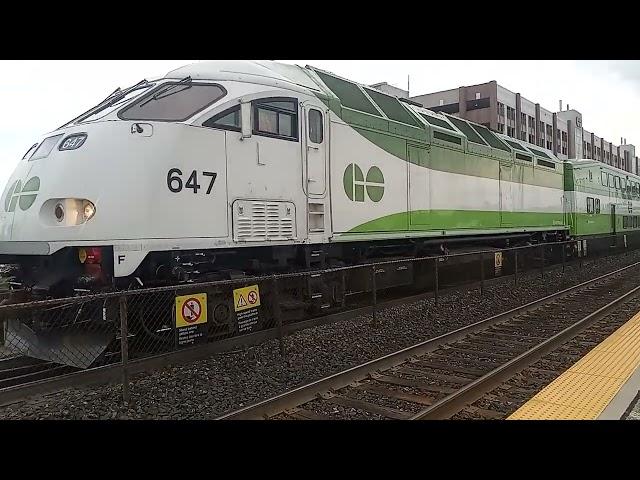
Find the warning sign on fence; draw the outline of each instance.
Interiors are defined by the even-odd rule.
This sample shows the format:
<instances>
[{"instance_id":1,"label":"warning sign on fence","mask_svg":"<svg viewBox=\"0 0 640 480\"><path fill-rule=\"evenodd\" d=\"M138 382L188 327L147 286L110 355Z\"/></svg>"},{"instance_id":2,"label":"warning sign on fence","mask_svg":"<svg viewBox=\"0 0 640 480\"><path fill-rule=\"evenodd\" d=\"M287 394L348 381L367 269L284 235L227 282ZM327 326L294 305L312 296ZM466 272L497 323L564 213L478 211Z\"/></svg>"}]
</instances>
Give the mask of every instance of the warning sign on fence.
<instances>
[{"instance_id":1,"label":"warning sign on fence","mask_svg":"<svg viewBox=\"0 0 640 480\"><path fill-rule=\"evenodd\" d=\"M206 293L200 293L181 296L176 297L175 303L176 333L176 342L177 346L189 346L204 342L206 338L207 308L207 297Z\"/></svg>"},{"instance_id":2,"label":"warning sign on fence","mask_svg":"<svg viewBox=\"0 0 640 480\"><path fill-rule=\"evenodd\" d=\"M260 306L260 301L259 290L258 285L254 285L250 286L233 290L235 311L237 312L256 307Z\"/></svg>"},{"instance_id":3,"label":"warning sign on fence","mask_svg":"<svg viewBox=\"0 0 640 480\"><path fill-rule=\"evenodd\" d=\"M252 285L252 286L235 289L233 292L234 302L234 309L236 313L239 333L248 333L254 330L259 322L259 317L260 295L258 285Z\"/></svg>"},{"instance_id":4,"label":"warning sign on fence","mask_svg":"<svg viewBox=\"0 0 640 480\"><path fill-rule=\"evenodd\" d=\"M192 325L207 323L206 299L206 293L199 294L194 294L176 297L176 325L178 328Z\"/></svg>"}]
</instances>

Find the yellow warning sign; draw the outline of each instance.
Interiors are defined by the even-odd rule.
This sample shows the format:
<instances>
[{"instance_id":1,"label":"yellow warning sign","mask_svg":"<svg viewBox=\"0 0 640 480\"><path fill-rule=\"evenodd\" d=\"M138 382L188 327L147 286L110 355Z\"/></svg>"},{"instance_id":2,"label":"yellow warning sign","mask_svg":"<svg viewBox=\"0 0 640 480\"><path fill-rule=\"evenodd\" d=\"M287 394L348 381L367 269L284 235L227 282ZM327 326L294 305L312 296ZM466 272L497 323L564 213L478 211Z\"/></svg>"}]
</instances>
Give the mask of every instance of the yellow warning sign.
<instances>
[{"instance_id":1,"label":"yellow warning sign","mask_svg":"<svg viewBox=\"0 0 640 480\"><path fill-rule=\"evenodd\" d=\"M207 321L207 304L206 293L200 293L198 294L193 294L176 297L176 326L177 328L206 323Z\"/></svg>"},{"instance_id":2,"label":"yellow warning sign","mask_svg":"<svg viewBox=\"0 0 640 480\"><path fill-rule=\"evenodd\" d=\"M503 260L503 256L502 252L496 252L495 255L495 267L498 268L502 267Z\"/></svg>"},{"instance_id":3,"label":"yellow warning sign","mask_svg":"<svg viewBox=\"0 0 640 480\"><path fill-rule=\"evenodd\" d=\"M252 286L236 289L233 291L235 312L237 312L260 306L260 298L258 285L252 285Z\"/></svg>"}]
</instances>

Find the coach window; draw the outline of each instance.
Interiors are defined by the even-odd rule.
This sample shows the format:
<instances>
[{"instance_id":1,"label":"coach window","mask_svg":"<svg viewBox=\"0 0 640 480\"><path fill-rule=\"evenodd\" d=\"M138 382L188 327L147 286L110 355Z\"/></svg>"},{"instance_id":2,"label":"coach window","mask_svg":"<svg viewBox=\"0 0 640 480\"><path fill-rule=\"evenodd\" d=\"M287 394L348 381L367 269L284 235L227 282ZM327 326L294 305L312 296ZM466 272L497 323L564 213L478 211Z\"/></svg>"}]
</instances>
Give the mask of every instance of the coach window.
<instances>
[{"instance_id":1,"label":"coach window","mask_svg":"<svg viewBox=\"0 0 640 480\"><path fill-rule=\"evenodd\" d=\"M203 126L213 128L235 131L241 131L241 122L240 105L237 105L214 116L203 122Z\"/></svg>"},{"instance_id":2,"label":"coach window","mask_svg":"<svg viewBox=\"0 0 640 480\"><path fill-rule=\"evenodd\" d=\"M600 213L600 199L595 198L595 213L598 214Z\"/></svg>"},{"instance_id":3,"label":"coach window","mask_svg":"<svg viewBox=\"0 0 640 480\"><path fill-rule=\"evenodd\" d=\"M615 188L619 190L621 189L621 184L620 177L616 176L615 179Z\"/></svg>"},{"instance_id":4,"label":"coach window","mask_svg":"<svg viewBox=\"0 0 640 480\"><path fill-rule=\"evenodd\" d=\"M253 124L253 129L255 134L279 138L287 140L298 141L298 114L297 102L295 99L279 98L270 98L268 99L263 99L253 102L254 111Z\"/></svg>"},{"instance_id":5,"label":"coach window","mask_svg":"<svg viewBox=\"0 0 640 480\"><path fill-rule=\"evenodd\" d=\"M311 142L318 144L322 143L323 139L323 120L322 113L318 110L312 108L309 112L309 138Z\"/></svg>"},{"instance_id":6,"label":"coach window","mask_svg":"<svg viewBox=\"0 0 640 480\"><path fill-rule=\"evenodd\" d=\"M612 188L614 187L614 176L612 174L608 174L608 186Z\"/></svg>"},{"instance_id":7,"label":"coach window","mask_svg":"<svg viewBox=\"0 0 640 480\"><path fill-rule=\"evenodd\" d=\"M607 173L603 171L601 171L601 182L603 186L607 186Z\"/></svg>"},{"instance_id":8,"label":"coach window","mask_svg":"<svg viewBox=\"0 0 640 480\"><path fill-rule=\"evenodd\" d=\"M591 214L594 213L594 199L591 197L587 197L587 213Z\"/></svg>"}]
</instances>

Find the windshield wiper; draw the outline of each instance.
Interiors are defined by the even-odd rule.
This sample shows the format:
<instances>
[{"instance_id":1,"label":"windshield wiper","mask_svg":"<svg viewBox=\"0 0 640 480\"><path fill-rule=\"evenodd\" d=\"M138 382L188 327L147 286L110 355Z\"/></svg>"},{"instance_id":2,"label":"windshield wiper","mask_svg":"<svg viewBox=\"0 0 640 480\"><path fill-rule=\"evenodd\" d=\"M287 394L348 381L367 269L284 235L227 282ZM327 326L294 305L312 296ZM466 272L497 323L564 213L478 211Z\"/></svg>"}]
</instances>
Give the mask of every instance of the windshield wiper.
<instances>
[{"instance_id":1,"label":"windshield wiper","mask_svg":"<svg viewBox=\"0 0 640 480\"><path fill-rule=\"evenodd\" d=\"M145 78L143 80L132 86L122 91L119 87L102 102L97 106L110 106L116 103L133 91L146 87L149 83Z\"/></svg>"},{"instance_id":2,"label":"windshield wiper","mask_svg":"<svg viewBox=\"0 0 640 480\"><path fill-rule=\"evenodd\" d=\"M137 89L146 88L149 84L148 80L144 79L132 86L123 90L119 87L117 88L97 105L89 110L58 128L56 130L62 129L68 125L81 121L99 112L123 99L128 94Z\"/></svg>"},{"instance_id":3,"label":"windshield wiper","mask_svg":"<svg viewBox=\"0 0 640 480\"><path fill-rule=\"evenodd\" d=\"M152 101L156 101L167 97L185 90L192 87L192 78L188 76L175 83L170 85L165 89L160 89L153 95L138 106L140 108ZM179 87L185 87L178 90L175 89Z\"/></svg>"}]
</instances>

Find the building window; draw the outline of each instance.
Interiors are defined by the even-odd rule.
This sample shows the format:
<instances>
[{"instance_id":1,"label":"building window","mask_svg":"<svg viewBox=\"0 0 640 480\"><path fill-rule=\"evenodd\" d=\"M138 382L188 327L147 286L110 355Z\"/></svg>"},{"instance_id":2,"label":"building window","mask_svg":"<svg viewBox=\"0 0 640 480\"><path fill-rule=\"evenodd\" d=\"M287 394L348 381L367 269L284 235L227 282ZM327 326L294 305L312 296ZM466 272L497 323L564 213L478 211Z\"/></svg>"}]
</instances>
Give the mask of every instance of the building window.
<instances>
[{"instance_id":1,"label":"building window","mask_svg":"<svg viewBox=\"0 0 640 480\"><path fill-rule=\"evenodd\" d=\"M478 100L482 97L481 96L480 92L476 92L475 95L475 99Z\"/></svg>"},{"instance_id":2,"label":"building window","mask_svg":"<svg viewBox=\"0 0 640 480\"><path fill-rule=\"evenodd\" d=\"M442 99L439 100L439 105L442 106L444 105L444 100Z\"/></svg>"},{"instance_id":3,"label":"building window","mask_svg":"<svg viewBox=\"0 0 640 480\"><path fill-rule=\"evenodd\" d=\"M529 138L528 142L532 144L535 144L535 135L533 134L529 134Z\"/></svg>"}]
</instances>

